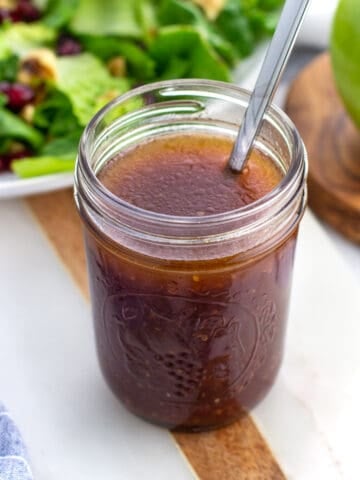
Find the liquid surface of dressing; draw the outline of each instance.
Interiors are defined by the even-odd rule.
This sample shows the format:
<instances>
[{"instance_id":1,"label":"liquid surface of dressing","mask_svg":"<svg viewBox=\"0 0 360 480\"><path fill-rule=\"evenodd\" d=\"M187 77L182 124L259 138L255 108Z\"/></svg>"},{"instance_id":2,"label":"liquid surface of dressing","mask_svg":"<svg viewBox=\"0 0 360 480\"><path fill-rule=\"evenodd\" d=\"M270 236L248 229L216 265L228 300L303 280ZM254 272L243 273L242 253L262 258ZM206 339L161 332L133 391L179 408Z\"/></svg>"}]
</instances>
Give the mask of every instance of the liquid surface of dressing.
<instances>
[{"instance_id":1,"label":"liquid surface of dressing","mask_svg":"<svg viewBox=\"0 0 360 480\"><path fill-rule=\"evenodd\" d=\"M142 144L114 158L99 174L100 181L114 194L127 202L143 209L159 213L177 216L203 216L231 211L249 204L264 196L279 184L283 176L280 169L273 161L258 150L254 149L244 170L241 174L231 172L226 166L234 143L230 138L205 135L184 134L167 136Z\"/></svg>"}]
</instances>

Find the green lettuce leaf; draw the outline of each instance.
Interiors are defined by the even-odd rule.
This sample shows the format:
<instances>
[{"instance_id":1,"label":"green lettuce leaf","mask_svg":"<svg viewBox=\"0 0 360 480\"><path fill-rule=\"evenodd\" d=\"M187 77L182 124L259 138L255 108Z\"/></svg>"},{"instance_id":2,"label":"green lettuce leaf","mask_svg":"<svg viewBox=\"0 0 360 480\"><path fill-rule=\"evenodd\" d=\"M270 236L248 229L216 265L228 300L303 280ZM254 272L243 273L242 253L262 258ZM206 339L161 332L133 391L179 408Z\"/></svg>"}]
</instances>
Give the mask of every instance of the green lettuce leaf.
<instances>
[{"instance_id":1,"label":"green lettuce leaf","mask_svg":"<svg viewBox=\"0 0 360 480\"><path fill-rule=\"evenodd\" d=\"M158 24L156 12L156 3L152 0L139 0L135 2L136 4L136 16L139 26L142 31L142 40L146 45L150 41L154 33L158 27Z\"/></svg>"},{"instance_id":2,"label":"green lettuce leaf","mask_svg":"<svg viewBox=\"0 0 360 480\"><path fill-rule=\"evenodd\" d=\"M22 178L28 178L43 175L67 172L71 172L74 170L75 160L75 156L71 155L56 156L52 156L42 156L25 158L20 160L16 160L11 163L11 170L17 175Z\"/></svg>"},{"instance_id":3,"label":"green lettuce leaf","mask_svg":"<svg viewBox=\"0 0 360 480\"><path fill-rule=\"evenodd\" d=\"M198 25L205 24L206 22L205 18L200 9L192 3L179 0L161 0L158 12L158 18L161 25L173 25L177 24L188 25Z\"/></svg>"},{"instance_id":4,"label":"green lettuce leaf","mask_svg":"<svg viewBox=\"0 0 360 480\"><path fill-rule=\"evenodd\" d=\"M150 53L156 61L158 66L158 75L162 78L174 78L180 72L182 77L197 78L207 78L216 80L227 81L231 79L230 71L226 64L209 43L204 36L196 27L179 25L173 25L160 28L156 37L150 46Z\"/></svg>"},{"instance_id":5,"label":"green lettuce leaf","mask_svg":"<svg viewBox=\"0 0 360 480\"><path fill-rule=\"evenodd\" d=\"M240 58L245 57L251 54L256 46L262 38L273 34L277 24L280 13L280 8L283 4L285 0L228 0L215 22L214 28L221 37L232 44Z\"/></svg>"},{"instance_id":6,"label":"green lettuce leaf","mask_svg":"<svg viewBox=\"0 0 360 480\"><path fill-rule=\"evenodd\" d=\"M76 157L78 146L80 140L81 132L73 132L65 136L60 138L56 138L45 144L41 151L41 154L47 156L57 156L55 155L63 156L67 156L65 155Z\"/></svg>"},{"instance_id":7,"label":"green lettuce leaf","mask_svg":"<svg viewBox=\"0 0 360 480\"><path fill-rule=\"evenodd\" d=\"M263 37L267 36L271 36L274 32L280 16L281 10L276 10L272 12L268 12L258 9L253 9L249 14L249 20L252 30L257 41Z\"/></svg>"},{"instance_id":8,"label":"green lettuce leaf","mask_svg":"<svg viewBox=\"0 0 360 480\"><path fill-rule=\"evenodd\" d=\"M56 84L57 89L67 96L72 106L72 110L80 125L85 126L98 109L104 105L109 101L129 89L129 83L126 79L116 78L111 76L106 68L100 60L90 53L84 53L76 56L60 57L57 62L58 76Z\"/></svg>"},{"instance_id":9,"label":"green lettuce leaf","mask_svg":"<svg viewBox=\"0 0 360 480\"><path fill-rule=\"evenodd\" d=\"M35 127L47 133L48 136L53 137L60 137L69 135L72 131L80 136L82 128L73 112L72 105L68 97L60 91L55 88L51 88L47 94L43 102L37 105L34 113L33 124Z\"/></svg>"},{"instance_id":10,"label":"green lettuce leaf","mask_svg":"<svg viewBox=\"0 0 360 480\"><path fill-rule=\"evenodd\" d=\"M57 28L63 27L65 25L70 21L74 14L74 12L78 6L80 0L48 0L45 11L43 16L41 20L42 23L50 27Z\"/></svg>"},{"instance_id":11,"label":"green lettuce leaf","mask_svg":"<svg viewBox=\"0 0 360 480\"><path fill-rule=\"evenodd\" d=\"M20 57L22 57L31 50L37 48L52 45L56 38L56 34L55 30L39 23L26 24L24 23L15 23L2 26L0 30L0 59L8 58L11 53Z\"/></svg>"},{"instance_id":12,"label":"green lettuce leaf","mask_svg":"<svg viewBox=\"0 0 360 480\"><path fill-rule=\"evenodd\" d=\"M246 57L252 52L255 47L255 37L248 15L245 13L243 4L237 0L228 0L224 8L216 20L216 26L220 35L233 45L240 57Z\"/></svg>"},{"instance_id":13,"label":"green lettuce leaf","mask_svg":"<svg viewBox=\"0 0 360 480\"><path fill-rule=\"evenodd\" d=\"M131 37L140 38L142 34L142 29L138 19L136 1L132 0L105 0L105 4L103 0L80 0L79 5L70 23L70 29L77 34L104 35L119 35L123 37Z\"/></svg>"},{"instance_id":14,"label":"green lettuce leaf","mask_svg":"<svg viewBox=\"0 0 360 480\"><path fill-rule=\"evenodd\" d=\"M80 40L86 51L88 51L105 61L106 61L113 57L120 56L124 57L129 70L129 74L138 80L149 80L153 78L155 74L155 62L144 50L132 41L124 40L117 37L109 36L104 37L94 36L81 36Z\"/></svg>"},{"instance_id":15,"label":"green lettuce leaf","mask_svg":"<svg viewBox=\"0 0 360 480\"><path fill-rule=\"evenodd\" d=\"M40 10L44 11L49 3L49 0L33 0L34 5L36 5Z\"/></svg>"},{"instance_id":16,"label":"green lettuce leaf","mask_svg":"<svg viewBox=\"0 0 360 480\"><path fill-rule=\"evenodd\" d=\"M11 167L12 171L22 178L25 178L49 174L73 171L80 137L80 132L74 132L62 138L57 138L47 143L42 149L38 156L16 160L11 163Z\"/></svg>"},{"instance_id":17,"label":"green lettuce leaf","mask_svg":"<svg viewBox=\"0 0 360 480\"><path fill-rule=\"evenodd\" d=\"M191 57L191 68L188 74L190 78L198 78L211 79L221 81L231 81L231 73L228 67L223 60L219 57L215 51L204 38L200 38L198 43L194 48Z\"/></svg>"},{"instance_id":18,"label":"green lettuce leaf","mask_svg":"<svg viewBox=\"0 0 360 480\"><path fill-rule=\"evenodd\" d=\"M19 66L19 58L15 55L11 54L5 58L1 59L0 60L0 81L3 81L14 82L16 78Z\"/></svg>"},{"instance_id":19,"label":"green lettuce leaf","mask_svg":"<svg viewBox=\"0 0 360 480\"><path fill-rule=\"evenodd\" d=\"M168 25L193 25L203 36L203 40L207 41L212 48L231 66L234 65L237 57L236 50L231 43L226 40L223 36L218 33L213 23L207 20L200 8L192 3L184 2L180 0L162 0L159 7L158 16L160 24L164 26Z\"/></svg>"},{"instance_id":20,"label":"green lettuce leaf","mask_svg":"<svg viewBox=\"0 0 360 480\"><path fill-rule=\"evenodd\" d=\"M283 6L284 2L284 0L258 0L257 3L257 7L261 9L266 11L270 11L274 10L279 9Z\"/></svg>"},{"instance_id":21,"label":"green lettuce leaf","mask_svg":"<svg viewBox=\"0 0 360 480\"><path fill-rule=\"evenodd\" d=\"M36 129L29 125L16 115L9 111L4 108L0 108L0 140L10 140L8 139L18 140L28 144L35 150L39 149L43 143L44 140L42 135Z\"/></svg>"}]
</instances>

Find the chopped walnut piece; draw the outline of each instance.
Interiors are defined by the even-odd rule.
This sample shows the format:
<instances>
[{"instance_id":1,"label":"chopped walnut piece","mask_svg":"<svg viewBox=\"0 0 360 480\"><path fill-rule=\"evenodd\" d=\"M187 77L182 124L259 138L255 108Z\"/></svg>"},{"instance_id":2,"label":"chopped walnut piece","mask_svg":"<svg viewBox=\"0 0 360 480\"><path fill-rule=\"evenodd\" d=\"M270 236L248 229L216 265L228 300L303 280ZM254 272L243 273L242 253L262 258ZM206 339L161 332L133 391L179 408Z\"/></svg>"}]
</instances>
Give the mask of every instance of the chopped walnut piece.
<instances>
[{"instance_id":1,"label":"chopped walnut piece","mask_svg":"<svg viewBox=\"0 0 360 480\"><path fill-rule=\"evenodd\" d=\"M18 75L18 79L21 83L33 85L45 80L55 80L57 76L56 58L54 53L50 50L46 48L39 48L41 49L32 50L22 61Z\"/></svg>"},{"instance_id":2,"label":"chopped walnut piece","mask_svg":"<svg viewBox=\"0 0 360 480\"><path fill-rule=\"evenodd\" d=\"M20 115L27 123L31 124L33 120L35 112L35 106L32 104L28 104L20 111Z\"/></svg>"},{"instance_id":3,"label":"chopped walnut piece","mask_svg":"<svg viewBox=\"0 0 360 480\"><path fill-rule=\"evenodd\" d=\"M226 0L190 0L194 3L198 5L204 10L206 15L210 20L214 20L220 13L224 6L226 2Z\"/></svg>"},{"instance_id":4,"label":"chopped walnut piece","mask_svg":"<svg viewBox=\"0 0 360 480\"><path fill-rule=\"evenodd\" d=\"M107 65L108 69L112 76L117 77L124 77L126 74L126 60L122 57L118 56L113 58L108 61Z\"/></svg>"},{"instance_id":5,"label":"chopped walnut piece","mask_svg":"<svg viewBox=\"0 0 360 480\"><path fill-rule=\"evenodd\" d=\"M0 0L0 7L1 9L5 9L9 10L15 7L16 6L16 2L13 0Z\"/></svg>"}]
</instances>

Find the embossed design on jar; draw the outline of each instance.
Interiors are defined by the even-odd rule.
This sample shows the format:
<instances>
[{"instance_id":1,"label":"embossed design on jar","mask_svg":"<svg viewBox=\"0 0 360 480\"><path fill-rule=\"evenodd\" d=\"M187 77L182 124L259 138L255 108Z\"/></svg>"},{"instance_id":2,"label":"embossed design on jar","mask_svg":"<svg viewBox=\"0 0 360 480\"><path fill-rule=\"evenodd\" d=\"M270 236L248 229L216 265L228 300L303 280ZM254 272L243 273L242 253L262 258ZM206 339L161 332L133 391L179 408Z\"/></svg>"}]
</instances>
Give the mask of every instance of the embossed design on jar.
<instances>
[{"instance_id":1,"label":"embossed design on jar","mask_svg":"<svg viewBox=\"0 0 360 480\"><path fill-rule=\"evenodd\" d=\"M191 403L201 401L210 402L236 391L240 392L248 385L266 357L268 349L274 338L276 322L276 307L265 295L261 311L244 307L245 302L213 300L201 296L200 298L121 291L106 298L101 314L107 342L113 357L112 368L119 369L118 376L125 381L130 377L143 388L150 390L168 403Z\"/></svg>"}]
</instances>

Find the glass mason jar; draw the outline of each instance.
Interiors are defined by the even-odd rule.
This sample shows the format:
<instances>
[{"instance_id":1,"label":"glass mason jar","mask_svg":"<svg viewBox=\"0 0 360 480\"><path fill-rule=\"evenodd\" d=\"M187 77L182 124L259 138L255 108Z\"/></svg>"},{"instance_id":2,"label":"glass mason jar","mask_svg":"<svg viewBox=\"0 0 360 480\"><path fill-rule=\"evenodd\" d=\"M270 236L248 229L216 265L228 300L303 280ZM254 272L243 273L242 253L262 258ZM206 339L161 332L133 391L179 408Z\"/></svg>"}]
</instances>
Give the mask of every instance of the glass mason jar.
<instances>
[{"instance_id":1,"label":"glass mason jar","mask_svg":"<svg viewBox=\"0 0 360 480\"><path fill-rule=\"evenodd\" d=\"M218 427L231 422L262 399L273 384L282 360L294 255L298 227L306 202L306 154L298 132L285 114L275 107L269 108L255 146L271 158L285 172L282 181L271 193L251 204L233 211L201 217L180 217L156 213L136 207L113 195L99 181L97 174L116 154L155 137L168 134L199 133L235 137L249 99L249 93L231 84L199 80L165 81L140 87L116 99L101 110L88 125L81 139L75 175L75 198L84 226L91 298L99 363L106 381L117 397L135 414L157 424L182 430L196 431Z\"/></svg>"}]
</instances>

